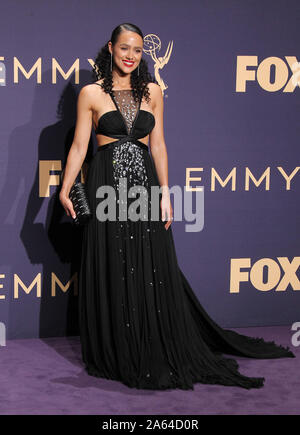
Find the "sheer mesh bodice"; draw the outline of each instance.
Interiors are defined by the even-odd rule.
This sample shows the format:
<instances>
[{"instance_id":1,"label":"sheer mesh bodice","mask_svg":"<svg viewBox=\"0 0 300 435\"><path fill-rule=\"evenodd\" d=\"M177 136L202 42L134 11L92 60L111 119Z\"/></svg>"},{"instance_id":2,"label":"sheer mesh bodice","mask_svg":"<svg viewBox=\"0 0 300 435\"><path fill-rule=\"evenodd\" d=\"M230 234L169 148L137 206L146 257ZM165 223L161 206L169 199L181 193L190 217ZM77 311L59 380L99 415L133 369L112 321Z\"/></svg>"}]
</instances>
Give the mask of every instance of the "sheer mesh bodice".
<instances>
[{"instance_id":1,"label":"sheer mesh bodice","mask_svg":"<svg viewBox=\"0 0 300 435\"><path fill-rule=\"evenodd\" d=\"M119 144L128 140L132 140L142 147L143 142L139 142L139 139L145 137L150 134L155 125L155 118L151 111L140 109L142 97L139 101L135 101L132 90L127 89L125 90L117 90L111 91L110 96L117 110L110 110L106 112L98 119L98 123L95 130L96 134L102 134L109 137L120 139Z\"/></svg>"},{"instance_id":2,"label":"sheer mesh bodice","mask_svg":"<svg viewBox=\"0 0 300 435\"><path fill-rule=\"evenodd\" d=\"M112 97L118 111L119 110L126 124L127 130L128 135L131 133L133 124L138 112L140 104L135 101L131 90L128 89L124 90L118 90L112 91Z\"/></svg>"}]
</instances>

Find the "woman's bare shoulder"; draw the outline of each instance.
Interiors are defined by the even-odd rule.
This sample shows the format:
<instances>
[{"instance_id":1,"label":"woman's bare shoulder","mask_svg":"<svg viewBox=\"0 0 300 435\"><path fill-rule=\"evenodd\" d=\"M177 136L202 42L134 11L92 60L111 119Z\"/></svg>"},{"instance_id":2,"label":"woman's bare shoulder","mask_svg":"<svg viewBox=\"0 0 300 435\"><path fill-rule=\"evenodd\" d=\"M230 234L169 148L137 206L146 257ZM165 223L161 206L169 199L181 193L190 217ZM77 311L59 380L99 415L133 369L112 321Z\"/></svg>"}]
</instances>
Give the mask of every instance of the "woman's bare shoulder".
<instances>
[{"instance_id":1,"label":"woman's bare shoulder","mask_svg":"<svg viewBox=\"0 0 300 435\"><path fill-rule=\"evenodd\" d=\"M103 94L104 92L104 91L102 87L98 85L100 85L102 84L102 80L100 80L86 85L81 88L81 92L82 91L87 94L87 93L91 93L95 92L95 89L99 94L100 90Z\"/></svg>"},{"instance_id":2,"label":"woman's bare shoulder","mask_svg":"<svg viewBox=\"0 0 300 435\"><path fill-rule=\"evenodd\" d=\"M158 84L151 82L149 82L147 86L148 86L150 97L151 100L154 107L159 102L162 97L162 93L161 88Z\"/></svg>"},{"instance_id":3,"label":"woman's bare shoulder","mask_svg":"<svg viewBox=\"0 0 300 435\"><path fill-rule=\"evenodd\" d=\"M160 93L161 93L161 89L159 85L153 82L149 82L147 85L149 90L149 94L150 92L151 96L154 95L154 96Z\"/></svg>"},{"instance_id":4,"label":"woman's bare shoulder","mask_svg":"<svg viewBox=\"0 0 300 435\"><path fill-rule=\"evenodd\" d=\"M88 100L92 103L96 100L100 101L99 100L99 95L104 94L104 91L102 87L95 84L96 83L101 84L101 81L96 82L92 83L86 85L82 87L79 93L79 97L82 99Z\"/></svg>"}]
</instances>

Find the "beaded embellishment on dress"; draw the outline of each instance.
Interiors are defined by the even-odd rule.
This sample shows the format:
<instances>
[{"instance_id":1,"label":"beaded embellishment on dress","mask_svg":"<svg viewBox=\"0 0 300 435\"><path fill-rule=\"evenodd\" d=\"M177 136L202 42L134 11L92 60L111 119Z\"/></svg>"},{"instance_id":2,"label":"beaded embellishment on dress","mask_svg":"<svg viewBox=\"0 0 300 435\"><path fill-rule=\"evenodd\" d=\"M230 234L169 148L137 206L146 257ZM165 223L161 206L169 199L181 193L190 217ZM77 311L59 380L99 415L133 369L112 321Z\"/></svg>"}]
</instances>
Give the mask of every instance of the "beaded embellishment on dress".
<instances>
[{"instance_id":1,"label":"beaded embellishment on dress","mask_svg":"<svg viewBox=\"0 0 300 435\"><path fill-rule=\"evenodd\" d=\"M118 108L121 113L126 124L128 134L130 134L132 127L134 121L138 111L138 103L134 99L131 90L115 90L117 91L112 91L114 100L116 103Z\"/></svg>"},{"instance_id":2,"label":"beaded embellishment on dress","mask_svg":"<svg viewBox=\"0 0 300 435\"><path fill-rule=\"evenodd\" d=\"M114 177L117 188L118 186L118 181L120 177L127 177L127 182L129 186L140 185L147 185L147 177L144 162L143 151L140 147L129 140L122 144L115 146L113 152L113 159ZM118 91L113 91L113 98L122 116L126 126L128 135L131 133L139 108L139 103L134 100L131 90L120 90Z\"/></svg>"}]
</instances>

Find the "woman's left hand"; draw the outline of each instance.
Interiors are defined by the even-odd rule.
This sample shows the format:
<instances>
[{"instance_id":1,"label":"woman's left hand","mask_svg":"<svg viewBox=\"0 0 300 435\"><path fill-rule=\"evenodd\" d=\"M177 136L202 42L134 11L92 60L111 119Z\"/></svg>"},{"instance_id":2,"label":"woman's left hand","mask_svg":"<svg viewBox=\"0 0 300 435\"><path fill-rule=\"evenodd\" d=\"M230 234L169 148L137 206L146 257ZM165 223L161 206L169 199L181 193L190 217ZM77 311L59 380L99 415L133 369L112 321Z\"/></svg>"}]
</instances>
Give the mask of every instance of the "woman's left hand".
<instances>
[{"instance_id":1,"label":"woman's left hand","mask_svg":"<svg viewBox=\"0 0 300 435\"><path fill-rule=\"evenodd\" d=\"M165 225L165 229L167 230L171 224L173 220L173 211L171 203L169 194L167 194L162 196L161 203L160 202L161 207L162 221L167 221Z\"/></svg>"}]
</instances>

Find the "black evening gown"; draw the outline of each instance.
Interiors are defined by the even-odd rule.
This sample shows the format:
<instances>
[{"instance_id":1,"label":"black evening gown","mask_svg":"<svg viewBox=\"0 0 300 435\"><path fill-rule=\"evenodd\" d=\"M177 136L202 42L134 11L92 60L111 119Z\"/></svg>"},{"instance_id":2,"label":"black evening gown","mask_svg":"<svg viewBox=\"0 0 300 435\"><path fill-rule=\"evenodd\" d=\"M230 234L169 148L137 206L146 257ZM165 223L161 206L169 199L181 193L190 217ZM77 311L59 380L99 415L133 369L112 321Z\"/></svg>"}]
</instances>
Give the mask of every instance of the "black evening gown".
<instances>
[{"instance_id":1,"label":"black evening gown","mask_svg":"<svg viewBox=\"0 0 300 435\"><path fill-rule=\"evenodd\" d=\"M105 185L112 186L116 193L115 204L118 211L121 177L127 181L127 190L136 185L144 186L149 194L151 186L159 186L156 170L147 145L138 140L149 134L155 125L155 117L148 111L140 109L141 101L135 102L131 90L117 90L109 93L116 109L105 113L99 120L96 132L111 137L113 141L98 148L90 163L85 182L93 217L83 229L81 264L79 274L79 316L82 359L88 375L119 381L132 388L162 390L171 388L192 389L195 383L237 386L248 389L262 387L265 379L261 377L247 377L238 372L238 363L233 358L225 358L222 354L264 359L287 357L295 357L291 350L273 342L267 342L260 338L252 338L218 326L204 310L178 265L171 226L166 230L160 214L160 220L121 220L117 211L117 220L102 220L97 219L97 210L104 198L96 189ZM131 198L126 199L129 208ZM147 207L150 215L151 202Z\"/></svg>"}]
</instances>

